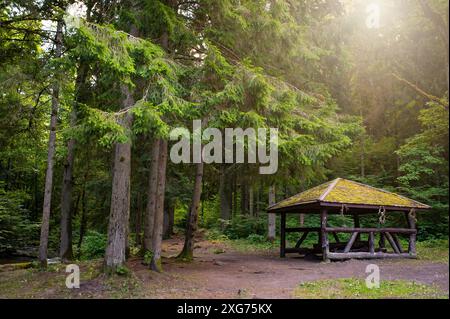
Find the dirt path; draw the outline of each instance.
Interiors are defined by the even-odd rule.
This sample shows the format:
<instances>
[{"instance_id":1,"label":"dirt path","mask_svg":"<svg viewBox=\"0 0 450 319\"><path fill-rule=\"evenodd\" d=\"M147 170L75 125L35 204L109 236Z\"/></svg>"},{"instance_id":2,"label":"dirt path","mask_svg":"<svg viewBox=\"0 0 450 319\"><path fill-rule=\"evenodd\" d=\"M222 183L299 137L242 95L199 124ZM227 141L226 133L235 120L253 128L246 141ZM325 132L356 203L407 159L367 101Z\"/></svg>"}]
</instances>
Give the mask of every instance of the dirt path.
<instances>
[{"instance_id":1,"label":"dirt path","mask_svg":"<svg viewBox=\"0 0 450 319\"><path fill-rule=\"evenodd\" d=\"M439 286L448 296L449 286L449 269L447 263L416 260L354 260L342 262L323 263L312 256L306 259L290 256L281 260L276 251L268 252L242 253L234 250L222 243L215 243L200 239L195 244L195 260L190 263L180 262L174 258L182 249L182 238L174 238L163 242L163 273L154 273L142 264L142 259L132 258L126 265L132 270L131 275L109 277L99 274L102 260L81 263L81 289L67 289L65 285L66 275L64 265L59 265L56 270L45 272L25 269L12 271L0 272L0 298L174 298L292 298L294 289L302 282L325 279L359 277L366 278L365 268L370 263L376 263L380 268L381 280L392 280L399 279Z\"/></svg>"},{"instance_id":2,"label":"dirt path","mask_svg":"<svg viewBox=\"0 0 450 319\"><path fill-rule=\"evenodd\" d=\"M380 268L381 279L391 280L398 279L414 281L426 284L436 285L448 293L449 289L449 270L447 264L413 260L378 260L374 261L360 260L354 260L342 262L323 263L312 256L305 259L294 256L283 259L279 258L276 252L263 254L259 253L240 253L223 246L205 241L201 241L196 244L194 263L180 263L171 258L164 259L164 274L149 273L139 260L130 260L130 266L135 272L137 276L144 284L144 297L157 298L292 298L293 289L301 282L324 279L356 277L363 278L367 276L365 272L366 266L371 263L376 263ZM177 252L181 250L180 240L174 239L164 243L165 256L175 256ZM223 248L226 252L215 255L212 251Z\"/></svg>"}]
</instances>

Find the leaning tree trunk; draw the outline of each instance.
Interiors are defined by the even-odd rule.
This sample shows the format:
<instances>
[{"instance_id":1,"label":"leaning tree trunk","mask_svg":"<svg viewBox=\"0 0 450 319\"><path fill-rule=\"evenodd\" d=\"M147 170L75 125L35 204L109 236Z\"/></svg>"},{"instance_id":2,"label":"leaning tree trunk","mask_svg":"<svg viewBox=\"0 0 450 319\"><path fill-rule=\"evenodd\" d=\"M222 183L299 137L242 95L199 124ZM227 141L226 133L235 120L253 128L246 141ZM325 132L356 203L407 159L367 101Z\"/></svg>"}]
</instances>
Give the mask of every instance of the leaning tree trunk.
<instances>
[{"instance_id":1,"label":"leaning tree trunk","mask_svg":"<svg viewBox=\"0 0 450 319\"><path fill-rule=\"evenodd\" d=\"M43 213L40 237L39 257L39 261L42 267L47 267L47 262L48 239L49 233L49 224L51 208L51 203L53 183L54 163L54 157L56 149L56 135L57 117L59 106L59 94L60 86L57 73L56 71L52 87L52 101L51 112L50 129L48 147L47 168L46 173L44 193ZM63 22L58 20L55 41L55 57L60 58L62 54L62 34Z\"/></svg>"},{"instance_id":2,"label":"leaning tree trunk","mask_svg":"<svg viewBox=\"0 0 450 319\"><path fill-rule=\"evenodd\" d=\"M168 145L167 140L161 139L160 142L160 153L158 169L158 178L156 198L156 205L153 231L152 242L152 252L153 252L151 264L150 266L152 270L159 272L163 271L162 270L161 259L161 252L163 229L164 205L165 186L166 180L167 151Z\"/></svg>"},{"instance_id":3,"label":"leaning tree trunk","mask_svg":"<svg viewBox=\"0 0 450 319\"><path fill-rule=\"evenodd\" d=\"M272 213L268 213L268 238L271 242L275 239L276 231L276 215ZM275 204L276 200L275 186L271 185L269 189L269 206Z\"/></svg>"},{"instance_id":4,"label":"leaning tree trunk","mask_svg":"<svg viewBox=\"0 0 450 319\"><path fill-rule=\"evenodd\" d=\"M203 169L204 165L202 161L201 163L196 164L196 173L193 196L189 214L188 219L187 227L186 229L184 246L182 251L178 257L184 260L192 260L193 256L194 236L197 229L197 224L199 209L200 202L202 190Z\"/></svg>"},{"instance_id":5,"label":"leaning tree trunk","mask_svg":"<svg viewBox=\"0 0 450 319\"><path fill-rule=\"evenodd\" d=\"M70 138L67 145L67 156L64 164L63 181L61 196L61 217L60 226L61 230L60 239L60 256L63 262L67 262L73 259L72 244L72 227L73 205L72 191L73 187L73 170L75 154L75 147L76 141L74 138ZM80 64L76 80L75 96L74 103L70 118L70 126L75 127L77 119L78 104L81 98L81 90L86 78L86 64Z\"/></svg>"},{"instance_id":6,"label":"leaning tree trunk","mask_svg":"<svg viewBox=\"0 0 450 319\"><path fill-rule=\"evenodd\" d=\"M144 231L143 250L144 254L148 251L153 251L152 246L152 239L153 235L154 223L156 204L156 196L158 180L158 170L160 151L160 138L155 138L152 146L151 163L149 181L148 187L147 202L146 209L144 217Z\"/></svg>"},{"instance_id":7,"label":"leaning tree trunk","mask_svg":"<svg viewBox=\"0 0 450 319\"><path fill-rule=\"evenodd\" d=\"M115 151L113 175L112 187L111 206L108 229L108 238L104 261L105 271L109 273L113 272L119 267L123 265L126 259L126 252L130 206L130 186L131 164L131 142L125 143L117 143L115 146ZM124 85L122 91L126 97L123 103L123 108L128 108L134 104L134 100L128 87ZM132 115L128 112L124 118L122 124L127 132L130 128L132 123Z\"/></svg>"}]
</instances>

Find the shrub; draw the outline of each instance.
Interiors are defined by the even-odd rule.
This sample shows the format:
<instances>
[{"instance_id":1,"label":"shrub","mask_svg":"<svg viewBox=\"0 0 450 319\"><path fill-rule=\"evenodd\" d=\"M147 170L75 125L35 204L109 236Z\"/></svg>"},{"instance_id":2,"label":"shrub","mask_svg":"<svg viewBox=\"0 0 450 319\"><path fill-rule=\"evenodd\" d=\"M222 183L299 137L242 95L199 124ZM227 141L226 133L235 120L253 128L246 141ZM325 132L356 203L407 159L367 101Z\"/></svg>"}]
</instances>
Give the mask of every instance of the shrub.
<instances>
[{"instance_id":1,"label":"shrub","mask_svg":"<svg viewBox=\"0 0 450 319\"><path fill-rule=\"evenodd\" d=\"M29 213L24 207L24 202L29 199L27 194L21 191L7 191L4 189L2 184L0 184L0 253L13 250L24 247L28 245L35 245L38 241L39 231L39 224L30 222Z\"/></svg>"},{"instance_id":2,"label":"shrub","mask_svg":"<svg viewBox=\"0 0 450 319\"><path fill-rule=\"evenodd\" d=\"M85 260L88 259L100 258L104 256L105 251L107 242L107 235L94 231L89 231L84 238L81 248L81 259Z\"/></svg>"},{"instance_id":3,"label":"shrub","mask_svg":"<svg viewBox=\"0 0 450 319\"><path fill-rule=\"evenodd\" d=\"M224 228L223 233L231 239L247 238L249 236L254 234L261 235L266 235L267 216L256 217L243 215L245 216L238 216L234 217L228 222L223 224Z\"/></svg>"}]
</instances>

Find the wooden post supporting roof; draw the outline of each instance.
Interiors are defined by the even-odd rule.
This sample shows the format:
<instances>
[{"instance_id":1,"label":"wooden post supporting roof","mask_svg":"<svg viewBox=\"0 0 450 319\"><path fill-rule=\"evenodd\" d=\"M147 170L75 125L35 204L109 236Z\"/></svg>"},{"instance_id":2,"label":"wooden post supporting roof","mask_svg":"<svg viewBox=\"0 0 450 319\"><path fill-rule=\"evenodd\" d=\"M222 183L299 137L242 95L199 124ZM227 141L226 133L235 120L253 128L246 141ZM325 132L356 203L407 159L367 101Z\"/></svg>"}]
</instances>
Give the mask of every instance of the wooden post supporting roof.
<instances>
[{"instance_id":1,"label":"wooden post supporting roof","mask_svg":"<svg viewBox=\"0 0 450 319\"><path fill-rule=\"evenodd\" d=\"M281 214L280 223L280 257L283 258L285 257L286 245L286 214Z\"/></svg>"},{"instance_id":2,"label":"wooden post supporting roof","mask_svg":"<svg viewBox=\"0 0 450 319\"><path fill-rule=\"evenodd\" d=\"M321 212L321 238L322 244L321 242L322 248L322 257L323 261L328 262L329 260L329 256L328 258L329 252L329 246L328 235L326 230L327 226L327 210L323 209Z\"/></svg>"}]
</instances>

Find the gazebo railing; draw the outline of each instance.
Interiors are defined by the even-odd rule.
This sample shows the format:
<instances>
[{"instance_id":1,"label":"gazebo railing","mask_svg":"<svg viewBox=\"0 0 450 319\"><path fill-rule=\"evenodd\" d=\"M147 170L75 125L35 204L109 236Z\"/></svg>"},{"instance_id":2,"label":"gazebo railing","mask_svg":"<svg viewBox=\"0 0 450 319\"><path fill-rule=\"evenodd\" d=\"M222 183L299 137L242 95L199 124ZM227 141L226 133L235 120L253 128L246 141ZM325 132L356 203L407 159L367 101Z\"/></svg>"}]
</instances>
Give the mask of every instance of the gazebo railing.
<instances>
[{"instance_id":1,"label":"gazebo railing","mask_svg":"<svg viewBox=\"0 0 450 319\"><path fill-rule=\"evenodd\" d=\"M415 246L417 231L415 225L415 218L406 212L405 216L407 219L409 228L394 228L390 227L370 228L355 227L360 225L359 224L354 227L328 227L327 222L327 213L324 209L321 214L321 227L304 227L286 228L286 214L281 214L280 242L280 256L284 258L286 253L296 253L305 254L309 252L318 253L322 253L323 261L332 260L359 258L416 258L416 246ZM300 248L310 232L317 232L319 239L315 249ZM297 232L302 233L294 248L286 248L286 233ZM408 248L406 252L401 245L398 235L409 235ZM351 235L348 242L341 242L337 233L350 233ZM361 234L368 234L368 241L361 241ZM386 245L386 239L394 252L387 252ZM335 240L334 244L329 242L329 235L333 236ZM379 237L378 248L376 248L375 239L376 235Z\"/></svg>"}]
</instances>

